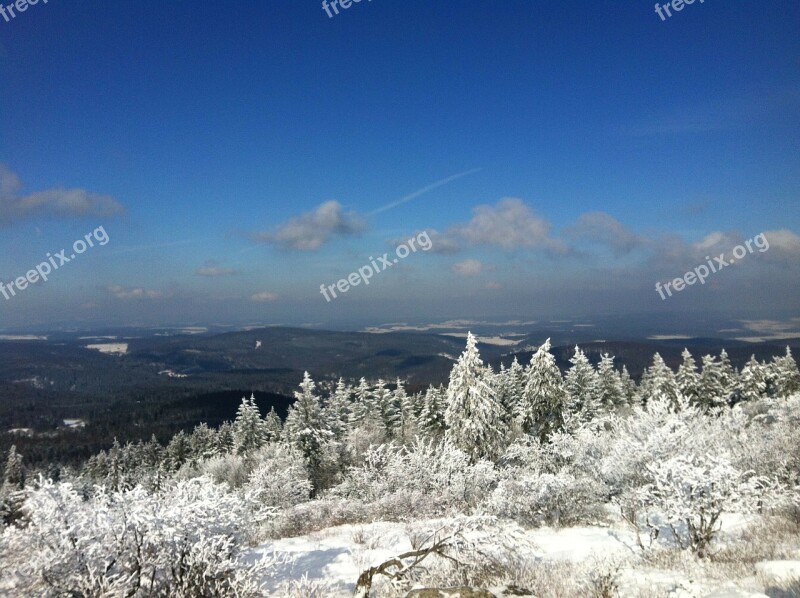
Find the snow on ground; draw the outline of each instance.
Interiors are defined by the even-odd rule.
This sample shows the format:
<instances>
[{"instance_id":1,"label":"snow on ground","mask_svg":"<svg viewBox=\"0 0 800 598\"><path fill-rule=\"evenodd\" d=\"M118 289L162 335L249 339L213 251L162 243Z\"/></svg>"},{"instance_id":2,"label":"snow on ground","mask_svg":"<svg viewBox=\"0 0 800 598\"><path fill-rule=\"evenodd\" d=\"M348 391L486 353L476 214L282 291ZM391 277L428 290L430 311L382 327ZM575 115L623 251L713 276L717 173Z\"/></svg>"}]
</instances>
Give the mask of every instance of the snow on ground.
<instances>
[{"instance_id":1,"label":"snow on ground","mask_svg":"<svg viewBox=\"0 0 800 598\"><path fill-rule=\"evenodd\" d=\"M783 560L779 561L766 561L756 564L756 572L768 582L782 582L789 581L793 579L800 579L800 561L794 560Z\"/></svg>"},{"instance_id":2,"label":"snow on ground","mask_svg":"<svg viewBox=\"0 0 800 598\"><path fill-rule=\"evenodd\" d=\"M441 525L442 520L416 522L412 525L403 523L379 522L370 524L337 526L304 536L270 541L252 550L246 560L252 561L264 554L274 554L287 560L268 583L272 592L285 581L302 579L326 581L332 584L331 598L352 596L359 573L371 566L377 565L398 554L412 549L408 534L410 528ZM720 581L690 578L686 572L663 570L632 563L624 564L619 571L620 597L665 596L672 598L767 598L760 590L762 583L779 587L788 580L800 577L800 561L772 561L758 564L751 578L732 581ZM559 529L541 528L525 531L525 537L534 546L533 557L543 562L596 563L624 562L627 558L640 554L633 530L612 527L586 526ZM725 527L730 531L745 525L745 518L729 514ZM769 594L784 597L792 594Z\"/></svg>"},{"instance_id":3,"label":"snow on ground","mask_svg":"<svg viewBox=\"0 0 800 598\"><path fill-rule=\"evenodd\" d=\"M88 349L96 350L105 354L125 354L128 350L128 343L101 343L99 344L90 344L85 347Z\"/></svg>"},{"instance_id":4,"label":"snow on ground","mask_svg":"<svg viewBox=\"0 0 800 598\"><path fill-rule=\"evenodd\" d=\"M312 580L329 580L339 591L338 596L352 596L358 575L370 566L377 565L402 552L412 549L408 534L408 524L383 522L370 524L337 526L301 537L281 539L266 543L253 550L249 558L254 559L263 554L275 554L292 559L280 567L276 577L269 583L272 591L285 580L298 580L305 576ZM536 548L534 555L537 559L578 562L593 557L616 555L630 555L636 546L635 535L631 532L595 527L576 527L556 530L546 527L525 532ZM414 527L428 523L434 527L442 522L415 522Z\"/></svg>"}]
</instances>

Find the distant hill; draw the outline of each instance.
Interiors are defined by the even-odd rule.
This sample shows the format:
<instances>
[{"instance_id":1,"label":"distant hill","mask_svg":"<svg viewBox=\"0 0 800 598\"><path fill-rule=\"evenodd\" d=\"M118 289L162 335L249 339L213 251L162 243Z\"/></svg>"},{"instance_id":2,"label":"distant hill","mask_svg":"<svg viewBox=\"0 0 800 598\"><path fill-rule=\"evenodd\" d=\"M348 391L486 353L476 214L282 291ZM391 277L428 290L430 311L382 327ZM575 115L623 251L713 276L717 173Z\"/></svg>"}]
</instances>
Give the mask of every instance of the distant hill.
<instances>
[{"instance_id":1,"label":"distant hill","mask_svg":"<svg viewBox=\"0 0 800 598\"><path fill-rule=\"evenodd\" d=\"M381 378L391 383L400 376L411 393L447 381L454 361L463 350L466 341L461 337L418 332L363 333L275 327L224 333L135 336L135 331L128 330L123 340L129 346L126 355L105 354L85 347L94 341L81 336L60 334L52 341L0 341L0 454L15 442L31 461L79 460L107 446L116 438L122 442L157 436L165 440L181 429L189 430L202 420L214 426L234 416L242 396L254 393L263 412L273 407L283 416L306 369L310 372L324 394L340 376L355 384L362 376L373 382ZM564 341L552 349L560 367L567 370L576 339L594 364L605 351L614 355L617 368L625 364L637 380L657 350L671 368L677 368L684 345L699 359L705 353L717 354L725 346L735 367L741 367L753 353L761 360L784 353L786 345L800 346L797 340L778 343L747 343L717 339L596 341L591 333L581 332L577 338L567 338L561 331L553 339ZM501 362L509 365L515 354L521 363L529 363L533 349L546 339L547 330L526 336L516 347L478 344L483 359L497 370ZM65 419L85 420L85 428L66 430ZM3 431L22 428L34 430L34 437L11 435Z\"/></svg>"}]
</instances>

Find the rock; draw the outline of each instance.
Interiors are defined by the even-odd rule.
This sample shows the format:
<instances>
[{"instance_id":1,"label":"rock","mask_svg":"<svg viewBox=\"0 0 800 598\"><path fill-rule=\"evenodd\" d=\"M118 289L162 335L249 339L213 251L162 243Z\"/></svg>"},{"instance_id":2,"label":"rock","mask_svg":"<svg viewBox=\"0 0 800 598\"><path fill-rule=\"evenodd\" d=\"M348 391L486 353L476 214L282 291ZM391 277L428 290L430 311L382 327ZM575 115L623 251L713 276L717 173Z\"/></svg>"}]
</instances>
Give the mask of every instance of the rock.
<instances>
[{"instance_id":1,"label":"rock","mask_svg":"<svg viewBox=\"0 0 800 598\"><path fill-rule=\"evenodd\" d=\"M405 598L496 598L496 596L487 590L478 588L474 588L466 587L442 588L434 588L418 589L410 591Z\"/></svg>"}]
</instances>

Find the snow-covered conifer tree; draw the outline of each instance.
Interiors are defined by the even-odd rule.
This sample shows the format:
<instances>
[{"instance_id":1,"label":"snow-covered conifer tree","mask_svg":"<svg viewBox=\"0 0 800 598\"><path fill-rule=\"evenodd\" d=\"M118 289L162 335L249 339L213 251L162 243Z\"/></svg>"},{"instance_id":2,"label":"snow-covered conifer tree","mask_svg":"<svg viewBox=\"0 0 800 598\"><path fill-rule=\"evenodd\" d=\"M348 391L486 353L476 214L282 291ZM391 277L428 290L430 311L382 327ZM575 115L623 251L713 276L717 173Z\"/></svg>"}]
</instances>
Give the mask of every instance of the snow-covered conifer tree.
<instances>
[{"instance_id":1,"label":"snow-covered conifer tree","mask_svg":"<svg viewBox=\"0 0 800 598\"><path fill-rule=\"evenodd\" d=\"M11 490L20 490L24 488L25 482L25 476L23 466L23 457L17 453L16 446L12 445L9 452L4 471L3 484L7 488Z\"/></svg>"},{"instance_id":2,"label":"snow-covered conifer tree","mask_svg":"<svg viewBox=\"0 0 800 598\"><path fill-rule=\"evenodd\" d=\"M700 381L700 377L695 359L685 347L682 353L683 360L677 371L676 380L679 390L687 400L695 404L699 401Z\"/></svg>"},{"instance_id":3,"label":"snow-covered conifer tree","mask_svg":"<svg viewBox=\"0 0 800 598\"><path fill-rule=\"evenodd\" d=\"M765 396L767 387L766 377L766 372L763 366L756 360L755 355L751 355L750 359L742 369L739 375L737 389L737 393L740 399L746 401L756 400Z\"/></svg>"},{"instance_id":4,"label":"snow-covered conifer tree","mask_svg":"<svg viewBox=\"0 0 800 598\"><path fill-rule=\"evenodd\" d=\"M620 376L614 368L614 357L606 353L603 353L597 369L598 391L598 397L601 407L607 410L611 410L618 406L627 403Z\"/></svg>"},{"instance_id":5,"label":"snow-covered conifer tree","mask_svg":"<svg viewBox=\"0 0 800 598\"><path fill-rule=\"evenodd\" d=\"M296 402L290 407L284 428L284 433L290 444L297 449L305 458L315 490L319 490L325 483L325 472L329 465L330 450L333 439L333 433L328 429L323 415L319 397L315 393L315 384L308 372L305 372L303 381L300 385L301 391L295 393Z\"/></svg>"},{"instance_id":6,"label":"snow-covered conifer tree","mask_svg":"<svg viewBox=\"0 0 800 598\"><path fill-rule=\"evenodd\" d=\"M503 450L507 433L503 420L503 408L495 399L488 382L491 370L484 365L479 354L475 337L468 332L466 348L451 371L447 392L447 407L445 411L446 439L469 455L474 462L483 457L495 457Z\"/></svg>"},{"instance_id":7,"label":"snow-covered conifer tree","mask_svg":"<svg viewBox=\"0 0 800 598\"><path fill-rule=\"evenodd\" d=\"M283 425L281 419L277 414L273 405L265 418L265 426L267 433L267 440L270 442L276 442L280 440L282 435L282 429Z\"/></svg>"},{"instance_id":8,"label":"snow-covered conifer tree","mask_svg":"<svg viewBox=\"0 0 800 598\"><path fill-rule=\"evenodd\" d=\"M623 365L620 375L620 382L622 386L624 399L628 404L632 405L640 401L639 389L628 371L627 366Z\"/></svg>"},{"instance_id":9,"label":"snow-covered conifer tree","mask_svg":"<svg viewBox=\"0 0 800 598\"><path fill-rule=\"evenodd\" d=\"M716 407L727 404L729 396L729 392L727 386L727 375L722 364L709 354L702 357L702 370L700 375L699 390L699 404L705 407Z\"/></svg>"},{"instance_id":10,"label":"snow-covered conifer tree","mask_svg":"<svg viewBox=\"0 0 800 598\"><path fill-rule=\"evenodd\" d=\"M574 354L570 361L572 366L567 372L564 378L564 384L568 397L569 409L581 415L581 419L589 421L596 415L600 408L599 387L599 381L597 373L581 349L576 345Z\"/></svg>"},{"instance_id":11,"label":"snow-covered conifer tree","mask_svg":"<svg viewBox=\"0 0 800 598\"><path fill-rule=\"evenodd\" d=\"M262 447L268 441L268 432L266 423L261 417L260 412L256 404L254 394L249 399L243 398L241 403L238 409L236 418L233 425L233 430L235 449L238 454L247 454Z\"/></svg>"},{"instance_id":12,"label":"snow-covered conifer tree","mask_svg":"<svg viewBox=\"0 0 800 598\"><path fill-rule=\"evenodd\" d=\"M779 397L787 397L796 392L800 391L800 372L789 347L787 346L785 356L775 357L769 367L769 381L773 395Z\"/></svg>"},{"instance_id":13,"label":"snow-covered conifer tree","mask_svg":"<svg viewBox=\"0 0 800 598\"><path fill-rule=\"evenodd\" d=\"M349 426L351 414L351 398L352 390L340 377L336 387L325 406L325 417L328 423L328 426L336 438L340 440L345 436Z\"/></svg>"},{"instance_id":14,"label":"snow-covered conifer tree","mask_svg":"<svg viewBox=\"0 0 800 598\"><path fill-rule=\"evenodd\" d=\"M541 440L545 440L550 434L562 428L564 419L564 410L566 406L567 396L562 377L554 358L550 351L550 338L532 356L527 372L527 378L525 387L515 415L517 424L523 433L532 433L537 435Z\"/></svg>"},{"instance_id":15,"label":"snow-covered conifer tree","mask_svg":"<svg viewBox=\"0 0 800 598\"><path fill-rule=\"evenodd\" d=\"M676 382L674 373L665 363L659 353L655 353L653 359L651 366L646 369L642 377L640 388L640 392L644 399L647 400L656 396L663 396L669 398L677 406L679 389Z\"/></svg>"},{"instance_id":16,"label":"snow-covered conifer tree","mask_svg":"<svg viewBox=\"0 0 800 598\"><path fill-rule=\"evenodd\" d=\"M190 445L192 454L199 459L207 459L217 454L218 449L217 444L216 432L210 428L206 423L200 423L193 431L190 437Z\"/></svg>"},{"instance_id":17,"label":"snow-covered conifer tree","mask_svg":"<svg viewBox=\"0 0 800 598\"><path fill-rule=\"evenodd\" d=\"M373 393L373 401L378 410L380 421L387 434L387 438L392 438L396 437L401 421L400 411L399 407L395 402L393 394L386 386L386 382L381 379L379 379Z\"/></svg>"},{"instance_id":18,"label":"snow-covered conifer tree","mask_svg":"<svg viewBox=\"0 0 800 598\"><path fill-rule=\"evenodd\" d=\"M418 425L421 431L434 440L440 439L444 434L446 427L444 414L445 410L445 392L441 387L437 388L430 385L425 394L423 408L419 418Z\"/></svg>"},{"instance_id":19,"label":"snow-covered conifer tree","mask_svg":"<svg viewBox=\"0 0 800 598\"><path fill-rule=\"evenodd\" d=\"M375 412L372 393L366 380L363 376L359 382L358 386L355 390L354 402L351 408L350 421L351 424L359 424L371 414Z\"/></svg>"}]
</instances>

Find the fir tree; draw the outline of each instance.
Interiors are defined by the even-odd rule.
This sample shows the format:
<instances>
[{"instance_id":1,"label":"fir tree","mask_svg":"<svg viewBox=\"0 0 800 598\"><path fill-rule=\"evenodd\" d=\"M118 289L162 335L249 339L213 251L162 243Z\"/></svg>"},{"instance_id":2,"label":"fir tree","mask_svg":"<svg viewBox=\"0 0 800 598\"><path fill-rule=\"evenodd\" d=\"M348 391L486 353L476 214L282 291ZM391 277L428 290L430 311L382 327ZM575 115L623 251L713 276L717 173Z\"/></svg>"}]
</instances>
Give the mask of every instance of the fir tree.
<instances>
[{"instance_id":1,"label":"fir tree","mask_svg":"<svg viewBox=\"0 0 800 598\"><path fill-rule=\"evenodd\" d=\"M171 471L176 471L192 457L190 440L187 434L181 429L171 440L165 450L164 459L166 468ZM115 445L109 453L109 476L112 481L112 487L116 489L121 482L121 469L118 457L118 444L115 439Z\"/></svg>"},{"instance_id":2,"label":"fir tree","mask_svg":"<svg viewBox=\"0 0 800 598\"><path fill-rule=\"evenodd\" d=\"M267 442L276 442L281 440L282 434L282 429L283 425L273 406L268 413L265 419L265 425L267 433Z\"/></svg>"},{"instance_id":3,"label":"fir tree","mask_svg":"<svg viewBox=\"0 0 800 598\"><path fill-rule=\"evenodd\" d=\"M800 371L792 355L790 348L787 346L785 355L780 357L774 357L769 369L770 373L770 379L773 395L779 397L787 397L794 393L800 391Z\"/></svg>"},{"instance_id":4,"label":"fir tree","mask_svg":"<svg viewBox=\"0 0 800 598\"><path fill-rule=\"evenodd\" d=\"M372 394L365 378L361 377L358 387L355 390L355 398L351 409L350 420L350 424L359 424L375 411L373 405Z\"/></svg>"},{"instance_id":5,"label":"fir tree","mask_svg":"<svg viewBox=\"0 0 800 598\"><path fill-rule=\"evenodd\" d=\"M728 403L729 393L727 386L727 375L722 364L709 354L702 357L702 370L700 375L699 390L699 404L704 407L708 408L721 406Z\"/></svg>"},{"instance_id":6,"label":"fir tree","mask_svg":"<svg viewBox=\"0 0 800 598\"><path fill-rule=\"evenodd\" d=\"M333 434L327 427L322 411L319 398L315 393L315 385L308 372L305 372L303 381L300 385L301 391L295 393L296 402L290 407L284 428L284 433L290 444L301 452L305 459L315 491L319 491L326 481L326 470L329 465L328 460L330 444L333 439Z\"/></svg>"},{"instance_id":7,"label":"fir tree","mask_svg":"<svg viewBox=\"0 0 800 598\"><path fill-rule=\"evenodd\" d=\"M614 368L614 357L604 352L601 357L597 370L598 390L598 399L601 406L607 410L611 410L627 402L621 378Z\"/></svg>"},{"instance_id":8,"label":"fir tree","mask_svg":"<svg viewBox=\"0 0 800 598\"><path fill-rule=\"evenodd\" d=\"M620 381L623 392L624 400L630 405L636 403L639 397L639 392L636 384L629 373L626 365L623 365L620 375Z\"/></svg>"},{"instance_id":9,"label":"fir tree","mask_svg":"<svg viewBox=\"0 0 800 598\"><path fill-rule=\"evenodd\" d=\"M736 389L738 373L732 365L725 349L722 349L720 354L719 363L720 372L723 389L723 394L725 399L722 403L727 403Z\"/></svg>"},{"instance_id":10,"label":"fir tree","mask_svg":"<svg viewBox=\"0 0 800 598\"><path fill-rule=\"evenodd\" d=\"M328 423L328 427L334 434L337 439L341 439L345 437L349 427L351 412L351 389L347 386L342 378L339 378L337 385L325 408L325 417Z\"/></svg>"},{"instance_id":11,"label":"fir tree","mask_svg":"<svg viewBox=\"0 0 800 598\"><path fill-rule=\"evenodd\" d=\"M640 386L640 392L645 400L661 396L668 398L675 405L679 404L678 398L679 390L676 382L674 373L665 363L659 353L655 353L652 364L643 374Z\"/></svg>"},{"instance_id":12,"label":"fir tree","mask_svg":"<svg viewBox=\"0 0 800 598\"><path fill-rule=\"evenodd\" d=\"M393 394L387 387L385 382L380 378L373 392L373 401L379 415L379 419L389 439L396 437L401 423L401 419L399 407L395 402Z\"/></svg>"},{"instance_id":13,"label":"fir tree","mask_svg":"<svg viewBox=\"0 0 800 598\"><path fill-rule=\"evenodd\" d=\"M447 392L447 407L445 411L446 439L469 455L474 462L485 456L491 458L498 455L504 447L507 431L503 421L503 408L495 399L492 390L487 381L492 371L485 366L480 358L475 337L468 332L466 348L451 371Z\"/></svg>"},{"instance_id":14,"label":"fir tree","mask_svg":"<svg viewBox=\"0 0 800 598\"><path fill-rule=\"evenodd\" d=\"M751 355L750 359L742 369L739 376L737 388L737 393L740 399L744 401L750 401L760 399L766 395L767 385L767 376L763 365L756 360L755 355Z\"/></svg>"},{"instance_id":15,"label":"fir tree","mask_svg":"<svg viewBox=\"0 0 800 598\"><path fill-rule=\"evenodd\" d=\"M554 356L550 352L550 338L532 356L527 372L527 378L525 387L515 415L517 424L523 433L527 434L531 433L536 435L543 441L554 432L563 428L564 414L567 398L561 374L556 364Z\"/></svg>"},{"instance_id":16,"label":"fir tree","mask_svg":"<svg viewBox=\"0 0 800 598\"><path fill-rule=\"evenodd\" d=\"M569 360L572 366L568 371L564 379L564 386L567 393L569 409L576 413L580 413L582 419L586 421L592 420L599 410L600 405L599 390L599 381L597 373L581 349L576 345L573 357Z\"/></svg>"},{"instance_id":17,"label":"fir tree","mask_svg":"<svg viewBox=\"0 0 800 598\"><path fill-rule=\"evenodd\" d=\"M190 440L191 451L194 456L199 459L207 459L217 454L218 449L217 444L216 434L214 430L210 429L206 423L200 423L192 432Z\"/></svg>"},{"instance_id":18,"label":"fir tree","mask_svg":"<svg viewBox=\"0 0 800 598\"><path fill-rule=\"evenodd\" d=\"M700 376L695 359L685 347L682 353L683 360L677 371L676 377L676 381L679 390L686 399L694 404L698 403L700 390Z\"/></svg>"},{"instance_id":19,"label":"fir tree","mask_svg":"<svg viewBox=\"0 0 800 598\"><path fill-rule=\"evenodd\" d=\"M261 417L260 412L256 404L254 395L251 395L250 399L243 398L238 410L233 425L234 446L237 453L241 455L250 453L264 446L268 439L268 432L266 423Z\"/></svg>"},{"instance_id":20,"label":"fir tree","mask_svg":"<svg viewBox=\"0 0 800 598\"><path fill-rule=\"evenodd\" d=\"M421 431L434 440L440 439L444 434L446 427L444 412L445 412L445 392L441 387L437 388L430 385L424 396L424 404L419 419L418 424Z\"/></svg>"},{"instance_id":21,"label":"fir tree","mask_svg":"<svg viewBox=\"0 0 800 598\"><path fill-rule=\"evenodd\" d=\"M228 454L233 452L235 447L235 439L233 422L226 421L221 424L217 430L217 452L220 454Z\"/></svg>"},{"instance_id":22,"label":"fir tree","mask_svg":"<svg viewBox=\"0 0 800 598\"><path fill-rule=\"evenodd\" d=\"M397 378L395 391L393 393L393 403L397 406L399 418L397 436L404 442L410 442L413 438L417 429L416 417L414 413L415 407L415 402L414 397L407 394L400 378Z\"/></svg>"},{"instance_id":23,"label":"fir tree","mask_svg":"<svg viewBox=\"0 0 800 598\"><path fill-rule=\"evenodd\" d=\"M25 474L23 466L23 457L17 453L16 446L12 445L9 452L4 471L3 484L8 490L22 490L25 485Z\"/></svg>"}]
</instances>

